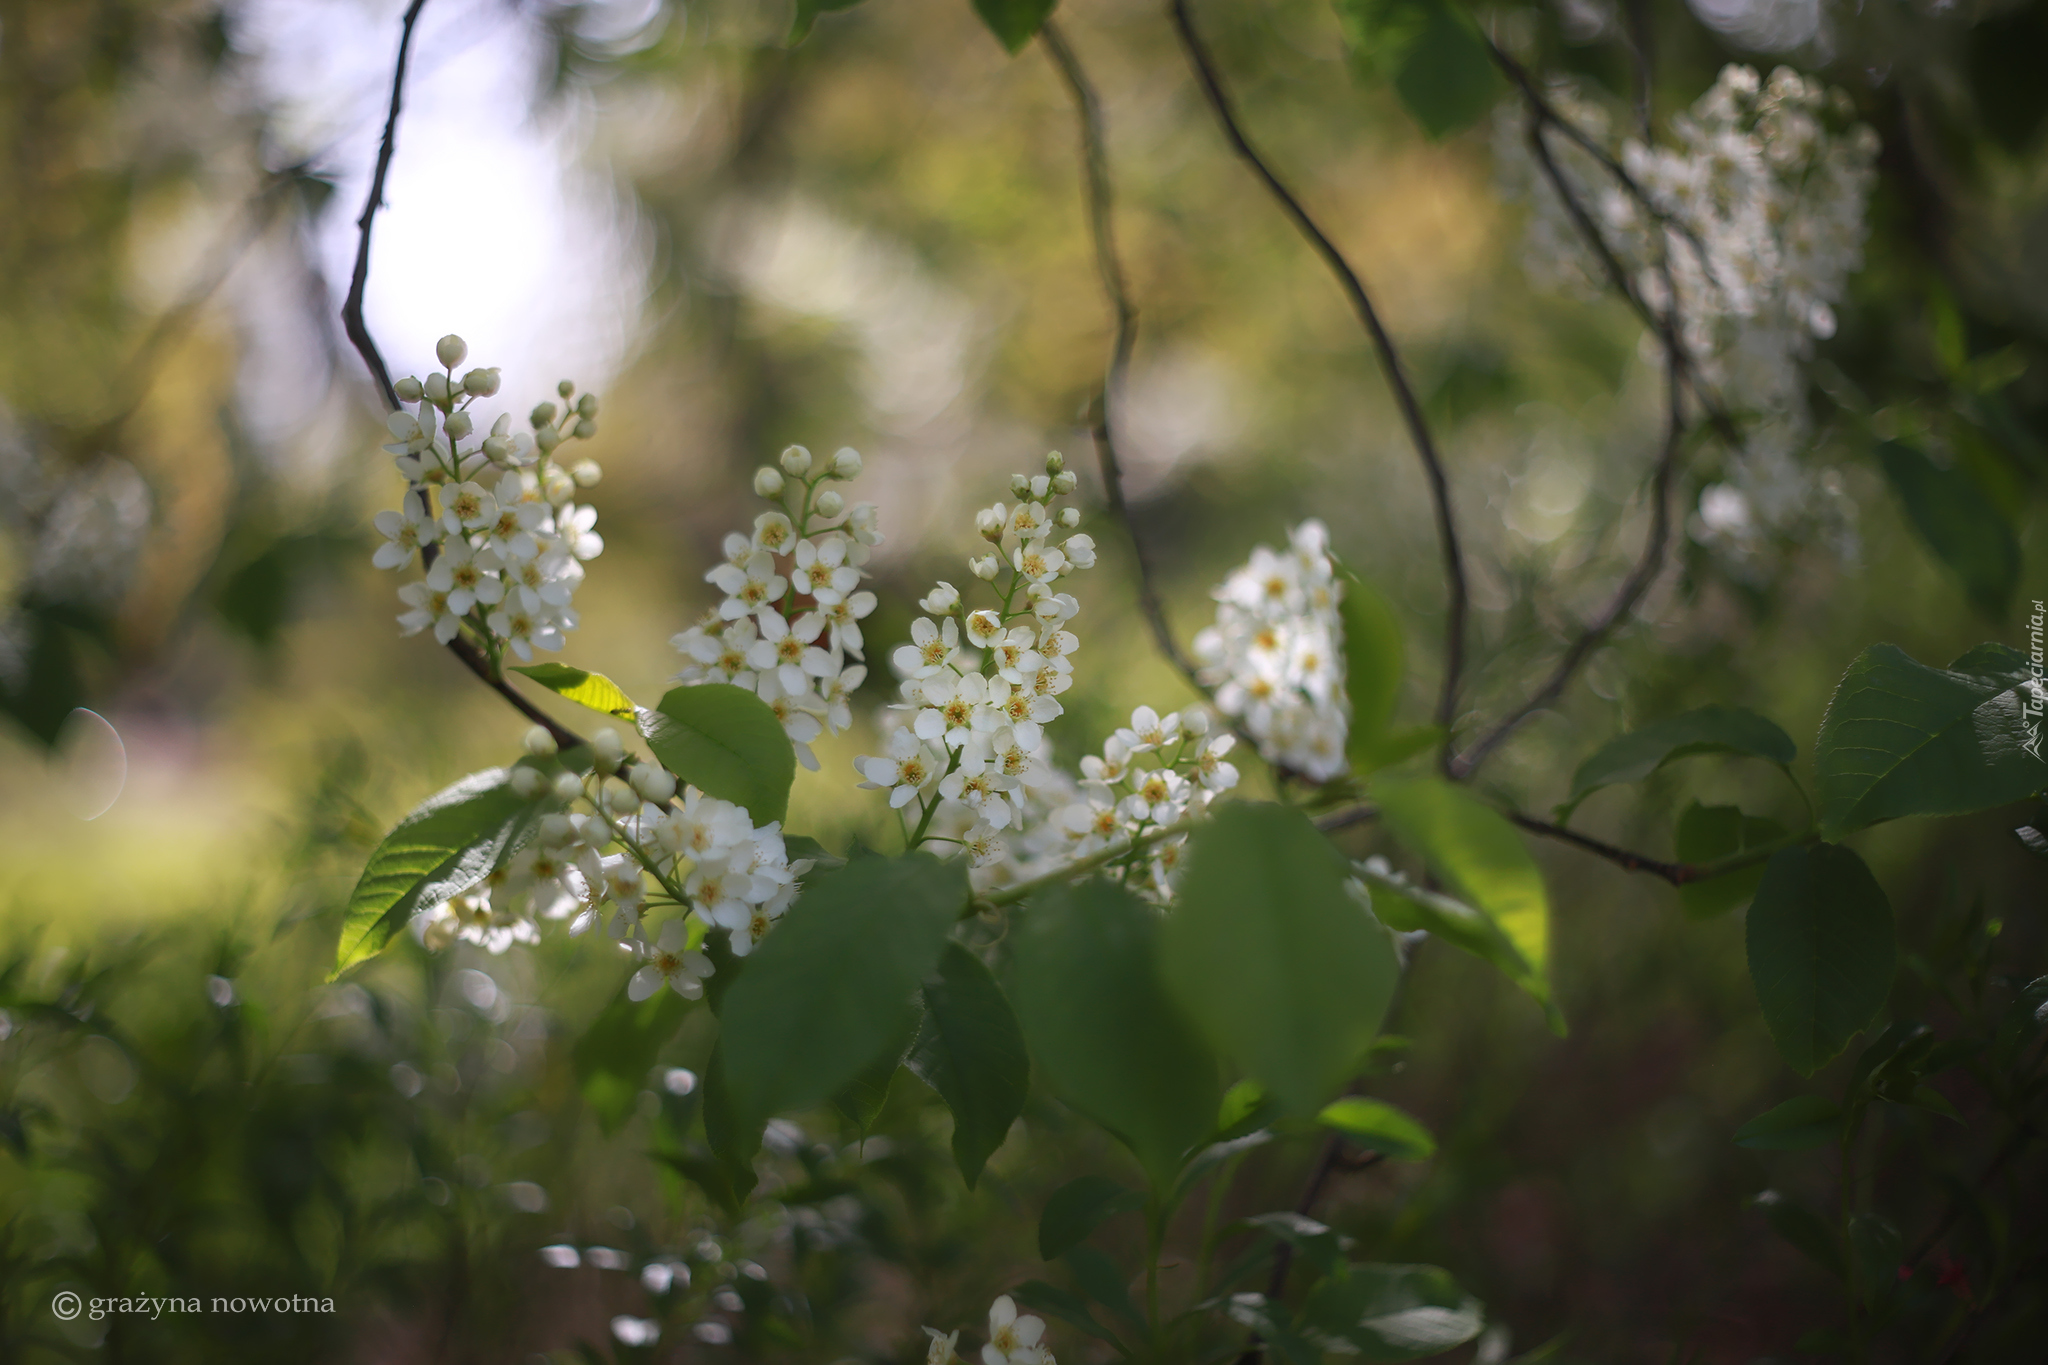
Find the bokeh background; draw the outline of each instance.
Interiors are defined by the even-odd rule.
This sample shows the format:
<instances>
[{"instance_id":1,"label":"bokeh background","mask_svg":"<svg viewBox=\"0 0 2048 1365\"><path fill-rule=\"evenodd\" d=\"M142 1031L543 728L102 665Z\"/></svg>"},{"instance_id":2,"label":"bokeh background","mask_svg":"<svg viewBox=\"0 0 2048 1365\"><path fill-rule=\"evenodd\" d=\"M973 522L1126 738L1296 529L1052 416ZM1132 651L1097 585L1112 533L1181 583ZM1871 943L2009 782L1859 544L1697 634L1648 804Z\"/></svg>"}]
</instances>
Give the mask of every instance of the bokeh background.
<instances>
[{"instance_id":1,"label":"bokeh background","mask_svg":"<svg viewBox=\"0 0 2048 1365\"><path fill-rule=\"evenodd\" d=\"M1042 1271L1029 1238L1043 1194L1082 1170L1125 1174L1124 1158L1041 1098L971 1195L946 1160L944 1111L907 1075L869 1138L829 1112L770 1135L771 1196L731 1218L688 1179L705 1017L643 1055L616 1006L626 965L591 941L430 956L409 940L343 984L323 984L347 890L381 831L425 794L512 753L526 725L428 641L398 637L394 577L371 568L369 516L397 500L374 394L337 324L403 8L383 0L0 0L0 1126L0 1355L15 1360L920 1360L923 1325L975 1328L990 1296ZM1059 448L1095 489L1082 417L1105 362L1108 324L1084 226L1074 113L1043 51L1008 57L962 0L868 0L789 47L790 8L751 0L430 0L423 13L366 312L394 373L422 372L445 331L506 376L499 402L518 415L566 376L603 395L599 558L565 657L651 698L678 664L667 640L707 606L719 538L753 519L747 474L789 443L860 449L885 533L870 642L900 636L931 579L964 575L974 511ZM2026 564L2005 611L1976 603L1916 533L1856 425L1822 416L1810 462L1834 470L1857 535L1710 550L1690 509L1716 458L1705 446L1683 484L1676 562L1579 686L1494 760L1486 785L1529 810L1560 801L1577 759L1630 724L1715 700L1761 709L1808 745L1840 670L1877 639L1938 665L1983 639L2025 647L2032 596L2048 592L2038 511L2048 464L2048 7L2030 5L1642 0L1660 114L1684 108L1729 60L1793 63L1846 90L1884 141L1867 259L1821 359L1978 484L2018 533ZM1435 1162L1338 1176L1321 1211L1381 1259L1442 1263L1486 1301L1499 1326L1460 1359L1793 1360L1839 1317L1826 1277L1747 1202L1769 1187L1832 1199L1831 1156L1743 1152L1732 1130L1800 1086L1773 1051L1746 983L1740 915L1688 924L1668 888L1548 845L1565 1040L1488 970L1435 944L1421 950L1392 1027L1413 1046L1371 1083L1440 1133ZM1437 422L1473 564L1473 715L1511 707L1639 544L1660 419L1655 354L1623 305L1534 287L1485 126L1432 142L1386 90L1354 78L1324 0L1222 0L1199 8L1256 136L1373 285ZM1223 146L1154 3L1071 0L1059 14L1103 96L1140 335L1125 413L1130 495L1183 640L1208 618L1208 585L1309 514L1403 612L1414 664L1407 718L1424 720L1437 669L1443 591L1423 486L1365 342L1332 282ZM1864 835L1909 949L1892 1014L1961 1030L2042 970L2042 865L2010 837L2011 812ZM1960 1073L1942 1086L1965 1122L1900 1111L1861 1178L1913 1241L1956 1201L1983 1247L2039 1245L2039 1153L1978 1182L2003 1136L1992 1095ZM1085 580L1079 681L1053 739L1071 760L1135 706L1193 700L1145 637L1119 529L1098 517L1104 563ZM1695 795L1797 819L1796 798L1771 774L1698 761L1587 805L1586 828L1663 856L1676 806ZM1612 100L1631 89L1623 14L1597 0L1492 12L1486 20ZM1922 1320L1971 1319L1959 1359L2036 1360L2041 1299L1997 1298L1982 1269L1913 1300ZM47 1303L62 1287L92 1294L318 1294L335 1313L56 1321ZM863 723L798 778L789 826L839 847L885 827L850 767L874 735ZM1297 1141L1249 1157L1221 1216L1291 1206L1311 1151ZM1942 356L2016 356L2016 378L1965 422ZM1092 1360L1101 1349L1055 1325L1061 1355Z\"/></svg>"}]
</instances>

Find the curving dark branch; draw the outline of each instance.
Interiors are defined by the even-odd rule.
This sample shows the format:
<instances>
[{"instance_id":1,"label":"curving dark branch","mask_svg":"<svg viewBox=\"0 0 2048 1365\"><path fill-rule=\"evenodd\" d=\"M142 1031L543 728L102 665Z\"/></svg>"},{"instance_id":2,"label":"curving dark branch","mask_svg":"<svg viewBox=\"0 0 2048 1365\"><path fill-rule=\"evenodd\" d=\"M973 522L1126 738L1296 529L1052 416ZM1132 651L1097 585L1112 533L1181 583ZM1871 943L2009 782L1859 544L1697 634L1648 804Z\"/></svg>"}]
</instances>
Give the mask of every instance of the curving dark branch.
<instances>
[{"instance_id":1,"label":"curving dark branch","mask_svg":"<svg viewBox=\"0 0 2048 1365\"><path fill-rule=\"evenodd\" d=\"M1469 597L1466 573L1444 468L1426 419L1394 343L1357 272L1250 143L1236 115L1212 57L1194 27L1187 0L1168 0L1169 15L1205 97L1236 154L1245 161L1291 222L1336 277L1370 339L1428 483L1447 585L1445 663L1435 719L1447 734L1440 759L1447 771L1452 755L1450 731L1456 712L1462 671Z\"/></svg>"},{"instance_id":2,"label":"curving dark branch","mask_svg":"<svg viewBox=\"0 0 2048 1365\"><path fill-rule=\"evenodd\" d=\"M417 20L427 0L412 0L402 19L401 39L396 57L386 123L364 207L357 221L359 237L349 289L341 311L345 332L370 371L387 409L396 412L401 406L384 359L366 325L363 310L369 271L373 224L383 200L385 186L394 152L405 77ZM585 743L575 732L555 721L511 687L481 650L459 635L446 646L463 665L528 719L546 729L562 749ZM412 490L425 503L427 495L423 487Z\"/></svg>"}]
</instances>

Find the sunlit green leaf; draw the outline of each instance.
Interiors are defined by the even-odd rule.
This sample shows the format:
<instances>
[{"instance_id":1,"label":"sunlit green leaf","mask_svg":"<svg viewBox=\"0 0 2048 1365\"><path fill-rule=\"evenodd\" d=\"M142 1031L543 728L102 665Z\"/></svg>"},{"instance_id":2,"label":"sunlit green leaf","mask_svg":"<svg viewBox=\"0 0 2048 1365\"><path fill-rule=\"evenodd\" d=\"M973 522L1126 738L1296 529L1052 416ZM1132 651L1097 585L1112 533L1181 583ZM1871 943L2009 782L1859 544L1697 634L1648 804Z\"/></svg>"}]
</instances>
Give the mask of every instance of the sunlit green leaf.
<instances>
[{"instance_id":1,"label":"sunlit green leaf","mask_svg":"<svg viewBox=\"0 0 2048 1365\"><path fill-rule=\"evenodd\" d=\"M793 746L771 708L752 691L731 684L711 683L676 687L663 697L657 708L637 711L639 727L655 757L678 777L712 796L744 806L757 826L784 819L796 764Z\"/></svg>"},{"instance_id":2,"label":"sunlit green leaf","mask_svg":"<svg viewBox=\"0 0 2048 1365\"><path fill-rule=\"evenodd\" d=\"M1343 1134L1359 1145L1395 1160L1408 1161L1426 1161L1436 1153L1436 1143L1429 1130L1411 1115L1391 1104L1364 1097L1351 1096L1340 1099L1325 1107L1317 1116L1319 1122Z\"/></svg>"},{"instance_id":3,"label":"sunlit green leaf","mask_svg":"<svg viewBox=\"0 0 2048 1365\"><path fill-rule=\"evenodd\" d=\"M1393 717L1405 672L1405 652L1400 622L1390 602L1370 583L1348 572L1343 578L1339 613L1343 632L1347 693L1350 706L1349 745L1369 753L1385 738Z\"/></svg>"},{"instance_id":4,"label":"sunlit green leaf","mask_svg":"<svg viewBox=\"0 0 2048 1365\"><path fill-rule=\"evenodd\" d=\"M561 696L588 708L630 722L636 721L636 707L629 697L608 677L559 663L551 662L528 666L514 666L511 671L524 675Z\"/></svg>"},{"instance_id":5,"label":"sunlit green leaf","mask_svg":"<svg viewBox=\"0 0 2048 1365\"><path fill-rule=\"evenodd\" d=\"M1542 1006L1548 1024L1562 1037L1567 1027L1552 998L1547 978L1536 970L1496 921L1463 901L1416 885L1374 863L1354 866L1354 872L1369 889L1375 916L1390 929L1403 933L1425 931L1494 965Z\"/></svg>"}]
</instances>

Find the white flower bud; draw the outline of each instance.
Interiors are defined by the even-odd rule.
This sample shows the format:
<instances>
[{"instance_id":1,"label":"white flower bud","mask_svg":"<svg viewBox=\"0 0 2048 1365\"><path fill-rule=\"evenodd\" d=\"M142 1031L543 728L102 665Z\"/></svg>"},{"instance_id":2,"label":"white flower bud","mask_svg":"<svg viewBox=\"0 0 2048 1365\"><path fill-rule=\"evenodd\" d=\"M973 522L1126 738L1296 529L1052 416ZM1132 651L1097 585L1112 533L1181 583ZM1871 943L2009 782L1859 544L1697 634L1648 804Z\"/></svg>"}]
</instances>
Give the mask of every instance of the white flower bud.
<instances>
[{"instance_id":1,"label":"white flower bud","mask_svg":"<svg viewBox=\"0 0 2048 1365\"><path fill-rule=\"evenodd\" d=\"M394 390L398 398L404 402L418 402L423 395L424 389L416 377L408 376L398 380L394 386Z\"/></svg>"},{"instance_id":2,"label":"white flower bud","mask_svg":"<svg viewBox=\"0 0 2048 1365\"><path fill-rule=\"evenodd\" d=\"M674 796L677 785L675 778L663 768L647 763L638 763L630 770L629 779L635 791L646 800L658 804L666 803Z\"/></svg>"},{"instance_id":3,"label":"white flower bud","mask_svg":"<svg viewBox=\"0 0 2048 1365\"><path fill-rule=\"evenodd\" d=\"M575 437L581 440L588 440L594 437L597 431L597 425L593 419L583 418L577 421L572 430Z\"/></svg>"},{"instance_id":4,"label":"white flower bud","mask_svg":"<svg viewBox=\"0 0 2048 1365\"><path fill-rule=\"evenodd\" d=\"M482 443L481 449L486 456L495 462L506 463L513 449L513 443L508 437L495 435L485 439Z\"/></svg>"},{"instance_id":5,"label":"white flower bud","mask_svg":"<svg viewBox=\"0 0 2048 1365\"><path fill-rule=\"evenodd\" d=\"M558 848L573 841L576 833L576 825L572 817L564 813L556 812L543 817L538 830L538 840L545 847Z\"/></svg>"},{"instance_id":6,"label":"white flower bud","mask_svg":"<svg viewBox=\"0 0 2048 1365\"><path fill-rule=\"evenodd\" d=\"M579 487L587 488L596 486L602 480L602 468L596 460L584 459L577 462L570 469L570 475Z\"/></svg>"},{"instance_id":7,"label":"white flower bud","mask_svg":"<svg viewBox=\"0 0 2048 1365\"><path fill-rule=\"evenodd\" d=\"M542 425L538 427L534 434L535 442L543 452L550 452L561 443L562 435L557 429L551 426Z\"/></svg>"},{"instance_id":8,"label":"white flower bud","mask_svg":"<svg viewBox=\"0 0 2048 1365\"><path fill-rule=\"evenodd\" d=\"M468 412L457 412L449 415L444 425L444 429L451 440L459 440L469 435L473 428L473 420Z\"/></svg>"},{"instance_id":9,"label":"white flower bud","mask_svg":"<svg viewBox=\"0 0 2048 1365\"><path fill-rule=\"evenodd\" d=\"M592 735L591 744L597 767L603 772L609 773L618 767L624 756L623 742L618 731L610 727L601 727Z\"/></svg>"},{"instance_id":10,"label":"white flower bud","mask_svg":"<svg viewBox=\"0 0 2048 1365\"><path fill-rule=\"evenodd\" d=\"M1059 451L1048 452L1045 462L1046 473L1056 475L1061 473L1064 467L1064 457Z\"/></svg>"},{"instance_id":11,"label":"white flower bud","mask_svg":"<svg viewBox=\"0 0 2048 1365\"><path fill-rule=\"evenodd\" d=\"M1032 491L1032 481L1028 476L1020 473L1012 475L1009 485L1013 495L1021 499L1030 496Z\"/></svg>"},{"instance_id":12,"label":"white flower bud","mask_svg":"<svg viewBox=\"0 0 2048 1365\"><path fill-rule=\"evenodd\" d=\"M441 338L436 345L436 356L444 369L451 370L462 363L468 353L466 342L458 335L450 334Z\"/></svg>"},{"instance_id":13,"label":"white flower bud","mask_svg":"<svg viewBox=\"0 0 2048 1365\"><path fill-rule=\"evenodd\" d=\"M472 369L463 376L462 383L463 390L468 394L479 397L492 397L499 391L501 381L500 370L496 367Z\"/></svg>"},{"instance_id":14,"label":"white flower bud","mask_svg":"<svg viewBox=\"0 0 2048 1365\"><path fill-rule=\"evenodd\" d=\"M606 807L615 815L627 815L638 811L641 799L631 786L615 777L610 777L603 782L602 795Z\"/></svg>"},{"instance_id":15,"label":"white flower bud","mask_svg":"<svg viewBox=\"0 0 2048 1365\"><path fill-rule=\"evenodd\" d=\"M863 461L859 453L851 447L844 447L834 454L832 472L838 478L848 480L858 477L863 469Z\"/></svg>"},{"instance_id":16,"label":"white flower bud","mask_svg":"<svg viewBox=\"0 0 2048 1365\"><path fill-rule=\"evenodd\" d=\"M782 452L778 460L783 471L792 477L801 478L809 472L812 464L812 457L807 449L799 445L791 445Z\"/></svg>"},{"instance_id":17,"label":"white flower bud","mask_svg":"<svg viewBox=\"0 0 2048 1365\"><path fill-rule=\"evenodd\" d=\"M532 427L539 429L553 424L558 414L557 406L551 402L543 401L532 409L529 420Z\"/></svg>"},{"instance_id":18,"label":"white flower bud","mask_svg":"<svg viewBox=\"0 0 2048 1365\"><path fill-rule=\"evenodd\" d=\"M758 496L768 499L778 498L783 492L785 487L784 477L780 471L771 466L763 466L756 470L753 480L753 489Z\"/></svg>"},{"instance_id":19,"label":"white flower bud","mask_svg":"<svg viewBox=\"0 0 2048 1365\"><path fill-rule=\"evenodd\" d=\"M1059 524L1064 528L1071 529L1078 526L1082 517L1078 508L1069 507L1061 509L1058 515Z\"/></svg>"},{"instance_id":20,"label":"white flower bud","mask_svg":"<svg viewBox=\"0 0 2048 1365\"><path fill-rule=\"evenodd\" d=\"M1207 735L1212 721L1207 710L1199 707L1191 707L1181 712L1181 728L1185 734L1198 738Z\"/></svg>"},{"instance_id":21,"label":"white flower bud","mask_svg":"<svg viewBox=\"0 0 2048 1365\"><path fill-rule=\"evenodd\" d=\"M820 493L814 501L814 508L821 517L831 518L839 516L843 511L845 506L843 497L835 490L827 489Z\"/></svg>"},{"instance_id":22,"label":"white flower bud","mask_svg":"<svg viewBox=\"0 0 2048 1365\"><path fill-rule=\"evenodd\" d=\"M986 539L992 542L998 542L1002 537L1007 520L1004 509L1000 503L995 506L980 510L976 516L976 530Z\"/></svg>"},{"instance_id":23,"label":"white flower bud","mask_svg":"<svg viewBox=\"0 0 2048 1365\"><path fill-rule=\"evenodd\" d=\"M1071 471L1063 471L1051 477L1051 492L1056 495L1064 495L1073 492L1077 485L1078 480L1076 475Z\"/></svg>"},{"instance_id":24,"label":"white flower bud","mask_svg":"<svg viewBox=\"0 0 2048 1365\"><path fill-rule=\"evenodd\" d=\"M959 593L949 582L940 581L936 587L919 602L920 609L935 616L943 616L952 612L959 604Z\"/></svg>"},{"instance_id":25,"label":"white flower bud","mask_svg":"<svg viewBox=\"0 0 2048 1365\"><path fill-rule=\"evenodd\" d=\"M599 397L594 393L585 392L577 403L577 412L580 417L587 419L595 419L599 412Z\"/></svg>"},{"instance_id":26,"label":"white flower bud","mask_svg":"<svg viewBox=\"0 0 2048 1365\"><path fill-rule=\"evenodd\" d=\"M558 752L558 744L552 733L544 726L535 725L527 731L523 741L526 751L530 754L541 757L551 756Z\"/></svg>"},{"instance_id":27,"label":"white flower bud","mask_svg":"<svg viewBox=\"0 0 2048 1365\"><path fill-rule=\"evenodd\" d=\"M547 787L547 777L537 769L529 767L515 767L510 774L509 785L516 794L529 799L537 796Z\"/></svg>"},{"instance_id":28,"label":"white flower bud","mask_svg":"<svg viewBox=\"0 0 2048 1365\"><path fill-rule=\"evenodd\" d=\"M556 775L553 781L553 793L557 799L567 802L575 800L583 794L583 786L581 778L577 773L566 771Z\"/></svg>"},{"instance_id":29,"label":"white flower bud","mask_svg":"<svg viewBox=\"0 0 2048 1365\"><path fill-rule=\"evenodd\" d=\"M565 400L569 399L575 393L575 384L570 380L564 379L558 382L557 389L559 396Z\"/></svg>"},{"instance_id":30,"label":"white flower bud","mask_svg":"<svg viewBox=\"0 0 2048 1365\"><path fill-rule=\"evenodd\" d=\"M1030 482L1029 487L1031 497L1035 500L1042 501L1046 498L1051 487L1051 477L1046 475L1035 476Z\"/></svg>"},{"instance_id":31,"label":"white flower bud","mask_svg":"<svg viewBox=\"0 0 2048 1365\"><path fill-rule=\"evenodd\" d=\"M428 376L423 385L425 397L431 402L437 405L444 405L450 400L451 389L446 375L435 373Z\"/></svg>"},{"instance_id":32,"label":"white flower bud","mask_svg":"<svg viewBox=\"0 0 2048 1365\"><path fill-rule=\"evenodd\" d=\"M994 579L998 569L998 559L991 554L969 560L970 571L977 577L985 581Z\"/></svg>"},{"instance_id":33,"label":"white flower bud","mask_svg":"<svg viewBox=\"0 0 2048 1365\"><path fill-rule=\"evenodd\" d=\"M565 471L555 466L549 466L541 478L543 495L551 505L560 506L574 498L576 487L573 478Z\"/></svg>"}]
</instances>

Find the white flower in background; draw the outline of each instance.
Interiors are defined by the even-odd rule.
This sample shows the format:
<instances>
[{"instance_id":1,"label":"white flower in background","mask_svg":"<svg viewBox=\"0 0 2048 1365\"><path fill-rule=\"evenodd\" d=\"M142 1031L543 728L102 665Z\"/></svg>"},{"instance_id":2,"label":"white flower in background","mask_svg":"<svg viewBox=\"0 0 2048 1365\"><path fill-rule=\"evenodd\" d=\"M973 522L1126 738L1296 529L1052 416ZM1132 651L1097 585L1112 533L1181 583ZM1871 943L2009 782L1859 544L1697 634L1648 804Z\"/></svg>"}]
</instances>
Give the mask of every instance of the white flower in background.
<instances>
[{"instance_id":1,"label":"white flower in background","mask_svg":"<svg viewBox=\"0 0 2048 1365\"><path fill-rule=\"evenodd\" d=\"M1741 557L1765 538L1815 526L1842 548L1854 543L1837 475L1804 462L1813 424L1804 397L1803 363L1836 326L1835 308L1860 266L1879 142L1872 129L1855 121L1848 96L1781 66L1765 81L1749 66L1729 65L1689 111L1670 120L1670 146L1614 137L1604 109L1561 83L1548 92L1554 107L1623 165L1658 211L1651 215L1589 155L1560 136L1548 140L1555 163L1650 307L1662 311L1670 296L1661 262L1668 262L1684 341L1694 361L1744 427L1743 448L1730 456L1723 481L1702 491L1694 538ZM1606 279L1546 176L1528 152L1519 116L1497 127L1497 154L1511 193L1532 201L1527 257L1531 275L1595 293Z\"/></svg>"},{"instance_id":2,"label":"white flower in background","mask_svg":"<svg viewBox=\"0 0 2048 1365\"><path fill-rule=\"evenodd\" d=\"M703 979L715 973L714 965L703 953L685 948L687 931L683 920L670 920L664 924L655 943L643 947L645 962L634 974L628 983L627 994L634 1001L644 1000L665 985L686 999L697 999L703 995Z\"/></svg>"},{"instance_id":3,"label":"white flower in background","mask_svg":"<svg viewBox=\"0 0 2048 1365\"><path fill-rule=\"evenodd\" d=\"M1322 782L1345 772L1344 751L1349 719L1342 660L1342 633L1337 611L1341 592L1322 523L1310 520L1294 528L1287 551L1277 552L1262 545L1211 594L1219 604L1215 624L1198 633L1193 648L1221 711L1238 719L1268 761Z\"/></svg>"},{"instance_id":4,"label":"white flower in background","mask_svg":"<svg viewBox=\"0 0 2048 1365\"><path fill-rule=\"evenodd\" d=\"M1036 1315L1019 1315L1013 1298L1004 1294L995 1300L989 1311L989 1341L981 1350L983 1365L1045 1365L1050 1356L1039 1346L1046 1326Z\"/></svg>"},{"instance_id":5,"label":"white flower in background","mask_svg":"<svg viewBox=\"0 0 2048 1365\"><path fill-rule=\"evenodd\" d=\"M863 788L890 790L890 807L901 810L944 771L944 761L920 741L912 730L898 729L892 734L888 757L860 757L855 760L856 769L864 779Z\"/></svg>"},{"instance_id":6,"label":"white flower in background","mask_svg":"<svg viewBox=\"0 0 2048 1365\"><path fill-rule=\"evenodd\" d=\"M930 1337L926 1365L951 1365L958 1360L957 1345L960 1334L958 1330L944 1335L931 1327L921 1329Z\"/></svg>"}]
</instances>

